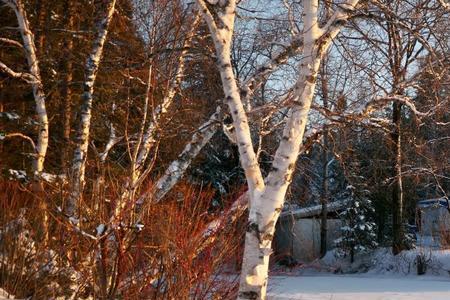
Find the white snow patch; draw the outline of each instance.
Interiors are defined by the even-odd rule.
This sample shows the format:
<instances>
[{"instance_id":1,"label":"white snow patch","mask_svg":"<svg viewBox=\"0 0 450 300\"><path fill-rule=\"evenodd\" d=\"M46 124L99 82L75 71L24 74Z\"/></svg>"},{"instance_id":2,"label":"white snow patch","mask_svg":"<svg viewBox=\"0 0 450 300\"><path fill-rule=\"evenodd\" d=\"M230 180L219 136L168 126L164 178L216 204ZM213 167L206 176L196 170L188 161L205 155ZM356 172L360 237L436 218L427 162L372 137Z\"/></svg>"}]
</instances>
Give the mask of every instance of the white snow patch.
<instances>
[{"instance_id":1,"label":"white snow patch","mask_svg":"<svg viewBox=\"0 0 450 300\"><path fill-rule=\"evenodd\" d=\"M364 273L378 275L417 275L417 258L420 254L425 260L427 265L426 275L430 275L443 276L449 279L449 288L450 286L450 249L444 250L437 250L426 247L418 247L418 248L401 252L400 254L394 256L389 248L380 248L370 253L358 254L355 257L355 262L351 264L348 257L341 258L337 253L337 249L329 251L322 259L316 261L320 269L327 270L332 270L335 272L341 272L346 274L351 273Z\"/></svg>"},{"instance_id":2,"label":"white snow patch","mask_svg":"<svg viewBox=\"0 0 450 300\"><path fill-rule=\"evenodd\" d=\"M15 179L27 181L28 178L27 177L26 171L22 170L18 170L10 169L8 171L10 175L9 179Z\"/></svg>"},{"instance_id":3,"label":"white snow patch","mask_svg":"<svg viewBox=\"0 0 450 300\"><path fill-rule=\"evenodd\" d=\"M10 294L4 290L0 288L0 300L13 299L15 299L13 295Z\"/></svg>"},{"instance_id":4,"label":"white snow patch","mask_svg":"<svg viewBox=\"0 0 450 300\"><path fill-rule=\"evenodd\" d=\"M104 224L101 224L97 226L96 229L96 235L98 236L102 235L105 231L106 227Z\"/></svg>"},{"instance_id":5,"label":"white snow patch","mask_svg":"<svg viewBox=\"0 0 450 300\"><path fill-rule=\"evenodd\" d=\"M65 183L67 182L67 177L65 174L55 175L57 174L52 174L44 172L43 171L40 175L41 178L50 183L54 183L58 181Z\"/></svg>"},{"instance_id":6,"label":"white snow patch","mask_svg":"<svg viewBox=\"0 0 450 300\"><path fill-rule=\"evenodd\" d=\"M9 120L16 120L20 118L20 117L17 113L13 112L0 112L0 117L4 117L8 119Z\"/></svg>"},{"instance_id":7,"label":"white snow patch","mask_svg":"<svg viewBox=\"0 0 450 300\"><path fill-rule=\"evenodd\" d=\"M445 279L438 277L421 276L407 277L379 277L373 275L355 276L332 275L322 276L281 277L272 277L269 281L269 287L268 300L327 300L331 299L336 300L354 300L358 299L371 300L421 300L425 299L442 300L446 300L450 299L450 278Z\"/></svg>"}]
</instances>

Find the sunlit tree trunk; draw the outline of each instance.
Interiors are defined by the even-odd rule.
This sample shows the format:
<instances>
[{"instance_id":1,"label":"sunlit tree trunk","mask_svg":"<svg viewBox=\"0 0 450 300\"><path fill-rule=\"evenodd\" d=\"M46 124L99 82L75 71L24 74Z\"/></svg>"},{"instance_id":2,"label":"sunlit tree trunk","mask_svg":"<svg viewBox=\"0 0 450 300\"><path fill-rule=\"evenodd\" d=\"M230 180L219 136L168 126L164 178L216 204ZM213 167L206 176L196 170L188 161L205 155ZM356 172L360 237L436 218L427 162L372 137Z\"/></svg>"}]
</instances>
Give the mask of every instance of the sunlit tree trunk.
<instances>
[{"instance_id":1,"label":"sunlit tree trunk","mask_svg":"<svg viewBox=\"0 0 450 300\"><path fill-rule=\"evenodd\" d=\"M36 41L35 41L37 45L36 46L38 51L38 55L40 55L40 57L44 57L44 52L46 33L47 26L46 25L48 18L49 9L48 4L46 0L38 0L37 3L36 7L37 15L37 24Z\"/></svg>"},{"instance_id":2,"label":"sunlit tree trunk","mask_svg":"<svg viewBox=\"0 0 450 300\"><path fill-rule=\"evenodd\" d=\"M32 87L38 124L38 134L37 141L35 144L35 156L33 160L33 170L35 179L38 180L44 168L44 163L47 151L49 136L49 128L47 111L46 110L45 95L39 67L39 61L36 52L36 46L34 42L34 38L30 28L29 23L22 1L18 0L2 0L6 5L12 8L15 13L18 22L18 26L23 42L23 46L28 64L29 72L32 78L29 81Z\"/></svg>"},{"instance_id":3,"label":"sunlit tree trunk","mask_svg":"<svg viewBox=\"0 0 450 300\"><path fill-rule=\"evenodd\" d=\"M352 10L358 1L353 1L344 5L346 10L337 10L323 28L319 28L317 20L318 16L318 0L304 1L303 59L299 67L299 77L294 90L294 100L290 110L281 141L274 158L272 168L264 181L253 149L247 117L243 107L241 98L231 66L230 49L234 24L236 1L206 1L198 0L199 7L208 26L216 49L217 59L217 64L220 74L226 99L233 121L242 167L245 173L249 189L249 220L245 240L245 244L238 299L265 299L267 286L269 257L271 253L271 245L276 223L284 202L285 193L290 182L303 137L311 104L314 94L317 76L322 56L327 50L332 41L348 18L347 11Z\"/></svg>"},{"instance_id":4,"label":"sunlit tree trunk","mask_svg":"<svg viewBox=\"0 0 450 300\"><path fill-rule=\"evenodd\" d=\"M102 57L104 45L107 36L110 23L115 10L116 0L107 1L105 16L96 24L97 30L97 36L93 43L92 49L85 65L85 80L83 84L83 91L80 116L81 116L79 127L76 138L76 146L73 159L71 174L71 191L66 208L67 215L73 215L77 209L77 204L81 196L85 183L85 168L87 157L91 122L94 87L99 66Z\"/></svg>"}]
</instances>

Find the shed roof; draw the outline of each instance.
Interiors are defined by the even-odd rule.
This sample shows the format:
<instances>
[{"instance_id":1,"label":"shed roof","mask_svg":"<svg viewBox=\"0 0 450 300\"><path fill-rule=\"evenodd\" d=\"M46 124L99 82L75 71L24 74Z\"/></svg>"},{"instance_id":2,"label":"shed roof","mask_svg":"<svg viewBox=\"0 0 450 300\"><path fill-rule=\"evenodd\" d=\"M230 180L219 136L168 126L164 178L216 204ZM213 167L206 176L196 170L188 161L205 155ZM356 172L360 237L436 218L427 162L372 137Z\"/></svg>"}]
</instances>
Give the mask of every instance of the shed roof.
<instances>
[{"instance_id":1,"label":"shed roof","mask_svg":"<svg viewBox=\"0 0 450 300\"><path fill-rule=\"evenodd\" d=\"M417 203L417 207L423 209L425 208L440 207L448 208L449 206L449 202L446 198L442 197L443 198L430 199L422 200Z\"/></svg>"},{"instance_id":2,"label":"shed roof","mask_svg":"<svg viewBox=\"0 0 450 300\"><path fill-rule=\"evenodd\" d=\"M299 218L303 218L320 215L322 209L322 205L316 205L314 206L294 209L288 210L281 212L280 217L281 218L290 216L291 217ZM334 212L345 208L346 206L346 201L335 201L327 204L327 208L328 212Z\"/></svg>"}]
</instances>

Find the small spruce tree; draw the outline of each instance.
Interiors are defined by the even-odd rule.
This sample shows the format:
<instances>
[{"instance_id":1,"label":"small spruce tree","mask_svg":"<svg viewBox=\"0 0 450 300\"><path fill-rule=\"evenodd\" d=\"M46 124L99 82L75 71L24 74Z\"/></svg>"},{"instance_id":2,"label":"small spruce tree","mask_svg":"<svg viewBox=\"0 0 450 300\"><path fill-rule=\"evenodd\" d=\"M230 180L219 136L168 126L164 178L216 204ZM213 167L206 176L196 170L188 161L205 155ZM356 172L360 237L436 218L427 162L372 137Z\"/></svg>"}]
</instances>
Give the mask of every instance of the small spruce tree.
<instances>
[{"instance_id":1,"label":"small spruce tree","mask_svg":"<svg viewBox=\"0 0 450 300\"><path fill-rule=\"evenodd\" d=\"M356 253L365 252L378 246L376 241L377 237L376 230L376 224L371 220L374 213L374 209L371 202L367 197L365 191L358 193L353 186L349 185L347 188L348 198L347 207L340 215L343 225L341 228L341 237L335 240L335 244L339 254L345 257L349 255L352 263L354 262L354 257Z\"/></svg>"}]
</instances>

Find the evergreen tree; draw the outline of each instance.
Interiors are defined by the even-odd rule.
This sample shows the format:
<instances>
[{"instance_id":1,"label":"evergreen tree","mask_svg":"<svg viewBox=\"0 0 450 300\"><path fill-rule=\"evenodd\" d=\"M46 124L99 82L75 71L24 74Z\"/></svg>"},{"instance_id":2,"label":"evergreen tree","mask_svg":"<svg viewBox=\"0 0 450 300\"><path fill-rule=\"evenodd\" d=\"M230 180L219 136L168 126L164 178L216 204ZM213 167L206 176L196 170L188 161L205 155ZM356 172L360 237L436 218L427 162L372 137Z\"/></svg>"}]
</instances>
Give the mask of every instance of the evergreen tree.
<instances>
[{"instance_id":1,"label":"evergreen tree","mask_svg":"<svg viewBox=\"0 0 450 300\"><path fill-rule=\"evenodd\" d=\"M376 225L372 220L372 216L374 212L371 201L365 195L364 191L359 193L356 190L354 186L347 186L348 198L348 207L340 215L343 225L341 229L342 236L334 241L341 255L344 256L350 255L351 262L353 262L356 253L364 252L370 249L374 249L378 244L376 241L377 236L376 231Z\"/></svg>"}]
</instances>

